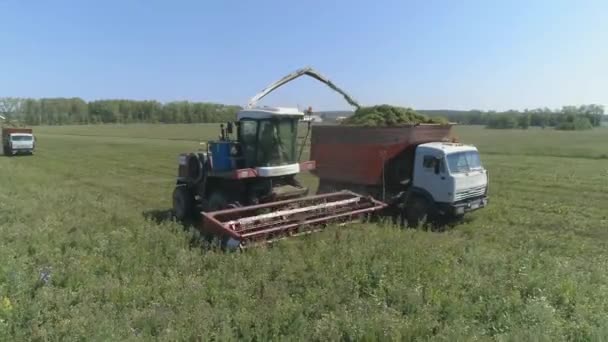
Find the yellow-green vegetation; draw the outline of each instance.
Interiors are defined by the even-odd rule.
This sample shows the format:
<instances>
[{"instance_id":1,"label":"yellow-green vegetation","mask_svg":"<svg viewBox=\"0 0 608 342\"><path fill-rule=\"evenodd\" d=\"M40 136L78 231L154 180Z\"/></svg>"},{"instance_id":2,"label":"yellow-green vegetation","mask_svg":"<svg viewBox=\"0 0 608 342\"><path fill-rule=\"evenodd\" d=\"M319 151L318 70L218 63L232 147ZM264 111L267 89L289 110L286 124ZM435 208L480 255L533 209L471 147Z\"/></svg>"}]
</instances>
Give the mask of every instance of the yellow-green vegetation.
<instances>
[{"instance_id":1,"label":"yellow-green vegetation","mask_svg":"<svg viewBox=\"0 0 608 342\"><path fill-rule=\"evenodd\" d=\"M343 121L342 124L365 126L393 126L407 124L432 123L446 123L448 122L444 119L436 117L432 118L422 115L410 108L399 107L388 105L376 105L378 106L365 107L361 107L356 110L354 114Z\"/></svg>"},{"instance_id":2,"label":"yellow-green vegetation","mask_svg":"<svg viewBox=\"0 0 608 342\"><path fill-rule=\"evenodd\" d=\"M206 125L137 125L36 128L39 149L34 156L0 158L0 341L85 340L273 340L405 340L600 341L608 339L608 161L605 148L608 131L560 132L551 130L493 131L477 127L456 127L461 141L477 144L490 174L491 206L468 217L465 223L444 232L403 229L387 225L358 225L329 228L323 232L280 242L276 246L228 254L203 248L191 242L191 234L171 221L159 222L146 218L169 209L178 153L196 148L199 138L216 138L218 127ZM315 178L307 175L303 181L315 188Z\"/></svg>"}]
</instances>

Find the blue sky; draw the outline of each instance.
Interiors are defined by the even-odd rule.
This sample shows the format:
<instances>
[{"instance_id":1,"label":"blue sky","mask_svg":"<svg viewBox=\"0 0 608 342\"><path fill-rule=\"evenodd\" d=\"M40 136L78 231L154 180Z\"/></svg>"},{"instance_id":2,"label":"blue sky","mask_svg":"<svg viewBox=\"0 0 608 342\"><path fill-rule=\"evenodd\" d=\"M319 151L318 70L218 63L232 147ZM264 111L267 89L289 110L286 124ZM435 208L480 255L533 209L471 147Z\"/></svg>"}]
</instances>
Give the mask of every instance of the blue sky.
<instances>
[{"instance_id":1,"label":"blue sky","mask_svg":"<svg viewBox=\"0 0 608 342\"><path fill-rule=\"evenodd\" d=\"M518 109L546 106L554 108L569 104L599 103L608 105L608 1L373 1L282 1L278 0L152 1L137 0L73 1L31 1L0 0L0 96L41 97L81 97L85 99L116 98L207 101L242 104L271 82L302 66L314 66L365 105L386 103L424 109ZM317 109L349 109L341 97L312 79L302 78L272 93L262 104L312 106Z\"/></svg>"}]
</instances>

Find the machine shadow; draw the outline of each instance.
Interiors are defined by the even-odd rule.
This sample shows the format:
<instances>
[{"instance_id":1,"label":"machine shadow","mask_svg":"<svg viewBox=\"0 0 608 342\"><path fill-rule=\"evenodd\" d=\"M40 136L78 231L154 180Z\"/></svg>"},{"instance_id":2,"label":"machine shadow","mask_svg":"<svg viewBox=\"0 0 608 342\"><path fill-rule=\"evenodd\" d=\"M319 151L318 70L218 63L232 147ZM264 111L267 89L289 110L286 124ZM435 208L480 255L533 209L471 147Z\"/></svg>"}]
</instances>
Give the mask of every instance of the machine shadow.
<instances>
[{"instance_id":1,"label":"machine shadow","mask_svg":"<svg viewBox=\"0 0 608 342\"><path fill-rule=\"evenodd\" d=\"M182 230L190 235L189 244L190 248L201 248L204 250L212 250L221 249L221 243L212 237L202 235L196 226L200 223L200 218L192 218L183 222L176 219L172 209L155 209L143 211L142 215L145 219L158 224L173 222L178 223ZM388 208L378 213L370 215L361 221L373 224L396 227L402 229L416 229L436 233L441 233L449 231L466 221L466 218L452 219L445 219L434 218L425 224L417 226L412 226L397 212Z\"/></svg>"}]
</instances>

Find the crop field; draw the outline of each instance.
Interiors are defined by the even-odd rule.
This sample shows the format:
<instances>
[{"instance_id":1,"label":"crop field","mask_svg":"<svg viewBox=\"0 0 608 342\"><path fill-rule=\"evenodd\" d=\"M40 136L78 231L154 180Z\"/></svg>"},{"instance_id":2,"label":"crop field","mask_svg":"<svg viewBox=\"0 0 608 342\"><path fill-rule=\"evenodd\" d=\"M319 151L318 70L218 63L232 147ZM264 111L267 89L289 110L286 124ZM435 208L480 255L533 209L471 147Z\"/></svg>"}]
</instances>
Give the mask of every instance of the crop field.
<instances>
[{"instance_id":1,"label":"crop field","mask_svg":"<svg viewBox=\"0 0 608 342\"><path fill-rule=\"evenodd\" d=\"M489 130L477 127L457 127L456 132L461 141L477 145L490 175L490 207L474 213L462 224L442 232L400 228L387 224L358 224L347 227L331 227L318 234L286 240L271 247L250 249L242 253L225 253L194 244L192 234L170 220L152 220L170 208L178 153L196 149L199 141L218 137L216 125L119 125L93 126L36 127L37 151L34 156L0 158L0 341L143 340L154 338L165 340L397 340L608 341L608 128L584 132L560 132L552 130ZM312 175L302 175L302 180L314 190L317 182Z\"/></svg>"}]
</instances>

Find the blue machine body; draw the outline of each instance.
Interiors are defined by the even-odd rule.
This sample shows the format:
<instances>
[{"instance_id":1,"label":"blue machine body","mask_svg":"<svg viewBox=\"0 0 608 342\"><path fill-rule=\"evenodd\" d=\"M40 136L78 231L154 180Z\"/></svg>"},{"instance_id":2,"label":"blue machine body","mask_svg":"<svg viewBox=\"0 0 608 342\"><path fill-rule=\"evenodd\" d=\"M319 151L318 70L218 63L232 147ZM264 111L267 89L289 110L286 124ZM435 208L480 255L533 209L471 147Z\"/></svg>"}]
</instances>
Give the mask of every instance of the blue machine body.
<instances>
[{"instance_id":1,"label":"blue machine body","mask_svg":"<svg viewBox=\"0 0 608 342\"><path fill-rule=\"evenodd\" d=\"M218 141L216 142L209 142L209 150L211 153L211 157L213 165L213 171L219 172L228 171L233 169L231 153L231 149L233 145L233 142L223 141Z\"/></svg>"}]
</instances>

